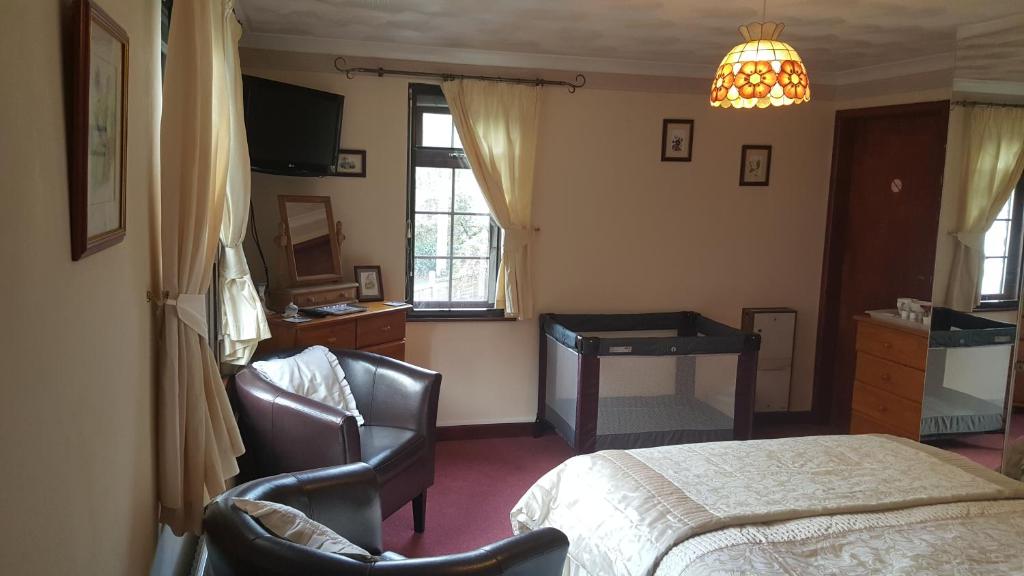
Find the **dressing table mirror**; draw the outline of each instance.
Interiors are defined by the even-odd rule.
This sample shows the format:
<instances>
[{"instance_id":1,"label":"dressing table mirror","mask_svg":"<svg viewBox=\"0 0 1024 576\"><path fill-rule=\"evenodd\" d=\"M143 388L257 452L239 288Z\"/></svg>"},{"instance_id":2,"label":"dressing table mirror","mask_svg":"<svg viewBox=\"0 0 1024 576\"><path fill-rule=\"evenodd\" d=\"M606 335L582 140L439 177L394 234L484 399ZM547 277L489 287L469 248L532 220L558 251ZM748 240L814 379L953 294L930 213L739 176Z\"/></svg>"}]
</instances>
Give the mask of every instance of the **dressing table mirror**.
<instances>
[{"instance_id":1,"label":"dressing table mirror","mask_svg":"<svg viewBox=\"0 0 1024 576\"><path fill-rule=\"evenodd\" d=\"M1024 221L1024 36L1024 15L994 23L962 27L958 33L942 205L936 251L932 316L921 409L921 440L965 454L986 466L1020 479L1024 452L1024 414L1014 407L1024 401L1024 382L1015 366L1020 366L1020 296L1022 261L1021 232Z\"/></svg>"},{"instance_id":2,"label":"dressing table mirror","mask_svg":"<svg viewBox=\"0 0 1024 576\"><path fill-rule=\"evenodd\" d=\"M268 291L268 308L282 312L290 302L300 307L306 307L355 301L356 283L344 283L341 264L341 249L344 239L340 222L335 221L330 198L325 196L280 195L279 200L280 221L277 242L280 250L273 289Z\"/></svg>"},{"instance_id":3,"label":"dressing table mirror","mask_svg":"<svg viewBox=\"0 0 1024 576\"><path fill-rule=\"evenodd\" d=\"M279 196L279 209L281 221L281 232L280 243L285 249L288 272L292 285L305 285L338 281L342 279L340 256L340 244L333 215L330 198L318 196Z\"/></svg>"}]
</instances>

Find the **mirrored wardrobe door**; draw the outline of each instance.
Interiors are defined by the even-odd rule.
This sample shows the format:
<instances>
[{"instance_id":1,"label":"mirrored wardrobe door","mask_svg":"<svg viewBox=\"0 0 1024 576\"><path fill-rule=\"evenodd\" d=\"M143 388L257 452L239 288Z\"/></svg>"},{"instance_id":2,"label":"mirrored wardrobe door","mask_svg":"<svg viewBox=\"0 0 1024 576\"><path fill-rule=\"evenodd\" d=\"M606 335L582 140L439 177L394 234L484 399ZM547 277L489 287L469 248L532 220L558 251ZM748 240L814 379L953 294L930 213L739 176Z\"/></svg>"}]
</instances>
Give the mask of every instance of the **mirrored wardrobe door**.
<instances>
[{"instance_id":1,"label":"mirrored wardrobe door","mask_svg":"<svg viewBox=\"0 0 1024 576\"><path fill-rule=\"evenodd\" d=\"M1022 212L1024 208L1024 186L1019 184L1024 166L1024 17L960 29L958 36L954 85L947 144L947 164L937 242L935 280L927 368L922 406L921 440L958 451L990 468L1010 470L1015 452L1024 452L1024 446L1017 446L1024 429L1013 409L1020 310Z\"/></svg>"}]
</instances>

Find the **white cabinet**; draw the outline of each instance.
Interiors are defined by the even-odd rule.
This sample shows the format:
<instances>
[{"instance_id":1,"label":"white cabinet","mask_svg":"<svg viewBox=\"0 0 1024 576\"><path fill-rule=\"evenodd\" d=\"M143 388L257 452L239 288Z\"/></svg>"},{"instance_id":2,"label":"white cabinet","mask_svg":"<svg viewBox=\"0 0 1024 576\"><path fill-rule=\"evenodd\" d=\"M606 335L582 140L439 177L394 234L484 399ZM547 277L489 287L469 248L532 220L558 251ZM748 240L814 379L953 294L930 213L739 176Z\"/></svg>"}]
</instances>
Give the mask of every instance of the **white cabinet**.
<instances>
[{"instance_id":1,"label":"white cabinet","mask_svg":"<svg viewBox=\"0 0 1024 576\"><path fill-rule=\"evenodd\" d=\"M789 407L793 364L793 357L796 320L796 311L788 308L744 308L742 330L761 334L761 345L758 357L757 381L755 396L755 412L772 412L787 411Z\"/></svg>"}]
</instances>

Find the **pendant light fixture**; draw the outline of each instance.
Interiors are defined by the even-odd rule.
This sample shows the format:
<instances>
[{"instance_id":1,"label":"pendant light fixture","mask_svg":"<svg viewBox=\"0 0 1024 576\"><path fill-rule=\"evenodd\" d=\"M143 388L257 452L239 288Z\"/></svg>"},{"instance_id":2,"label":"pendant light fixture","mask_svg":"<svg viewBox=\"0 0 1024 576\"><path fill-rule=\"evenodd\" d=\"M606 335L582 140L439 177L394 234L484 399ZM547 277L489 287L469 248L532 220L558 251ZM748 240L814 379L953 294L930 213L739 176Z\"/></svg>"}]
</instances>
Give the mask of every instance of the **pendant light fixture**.
<instances>
[{"instance_id":1,"label":"pendant light fixture","mask_svg":"<svg viewBox=\"0 0 1024 576\"><path fill-rule=\"evenodd\" d=\"M766 108L770 106L785 106L810 101L810 90L807 72L799 55L789 44L778 39L785 26L781 23L762 21L740 26L739 30L745 41L735 47L722 59L711 87L710 102L712 107L733 108ZM766 0L762 18L766 20Z\"/></svg>"}]
</instances>

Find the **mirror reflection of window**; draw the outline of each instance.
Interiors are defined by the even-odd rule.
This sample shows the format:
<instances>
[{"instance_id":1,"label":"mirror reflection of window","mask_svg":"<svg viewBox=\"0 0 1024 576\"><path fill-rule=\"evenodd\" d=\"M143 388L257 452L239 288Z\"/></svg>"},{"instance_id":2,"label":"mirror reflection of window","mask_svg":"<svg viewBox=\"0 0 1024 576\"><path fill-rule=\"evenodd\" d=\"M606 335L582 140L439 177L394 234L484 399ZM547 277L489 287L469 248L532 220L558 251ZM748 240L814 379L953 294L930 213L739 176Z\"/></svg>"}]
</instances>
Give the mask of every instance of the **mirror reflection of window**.
<instances>
[{"instance_id":1,"label":"mirror reflection of window","mask_svg":"<svg viewBox=\"0 0 1024 576\"><path fill-rule=\"evenodd\" d=\"M1024 186L1018 184L986 234L984 240L984 260L980 301L980 307L998 307L1015 308L1019 299L1021 258L1022 211L1024 207Z\"/></svg>"},{"instance_id":2,"label":"mirror reflection of window","mask_svg":"<svg viewBox=\"0 0 1024 576\"><path fill-rule=\"evenodd\" d=\"M288 231L295 264L297 278L316 276L334 273L333 256L330 235L330 222L328 221L326 207L323 203L288 202L286 206L287 214Z\"/></svg>"}]
</instances>

